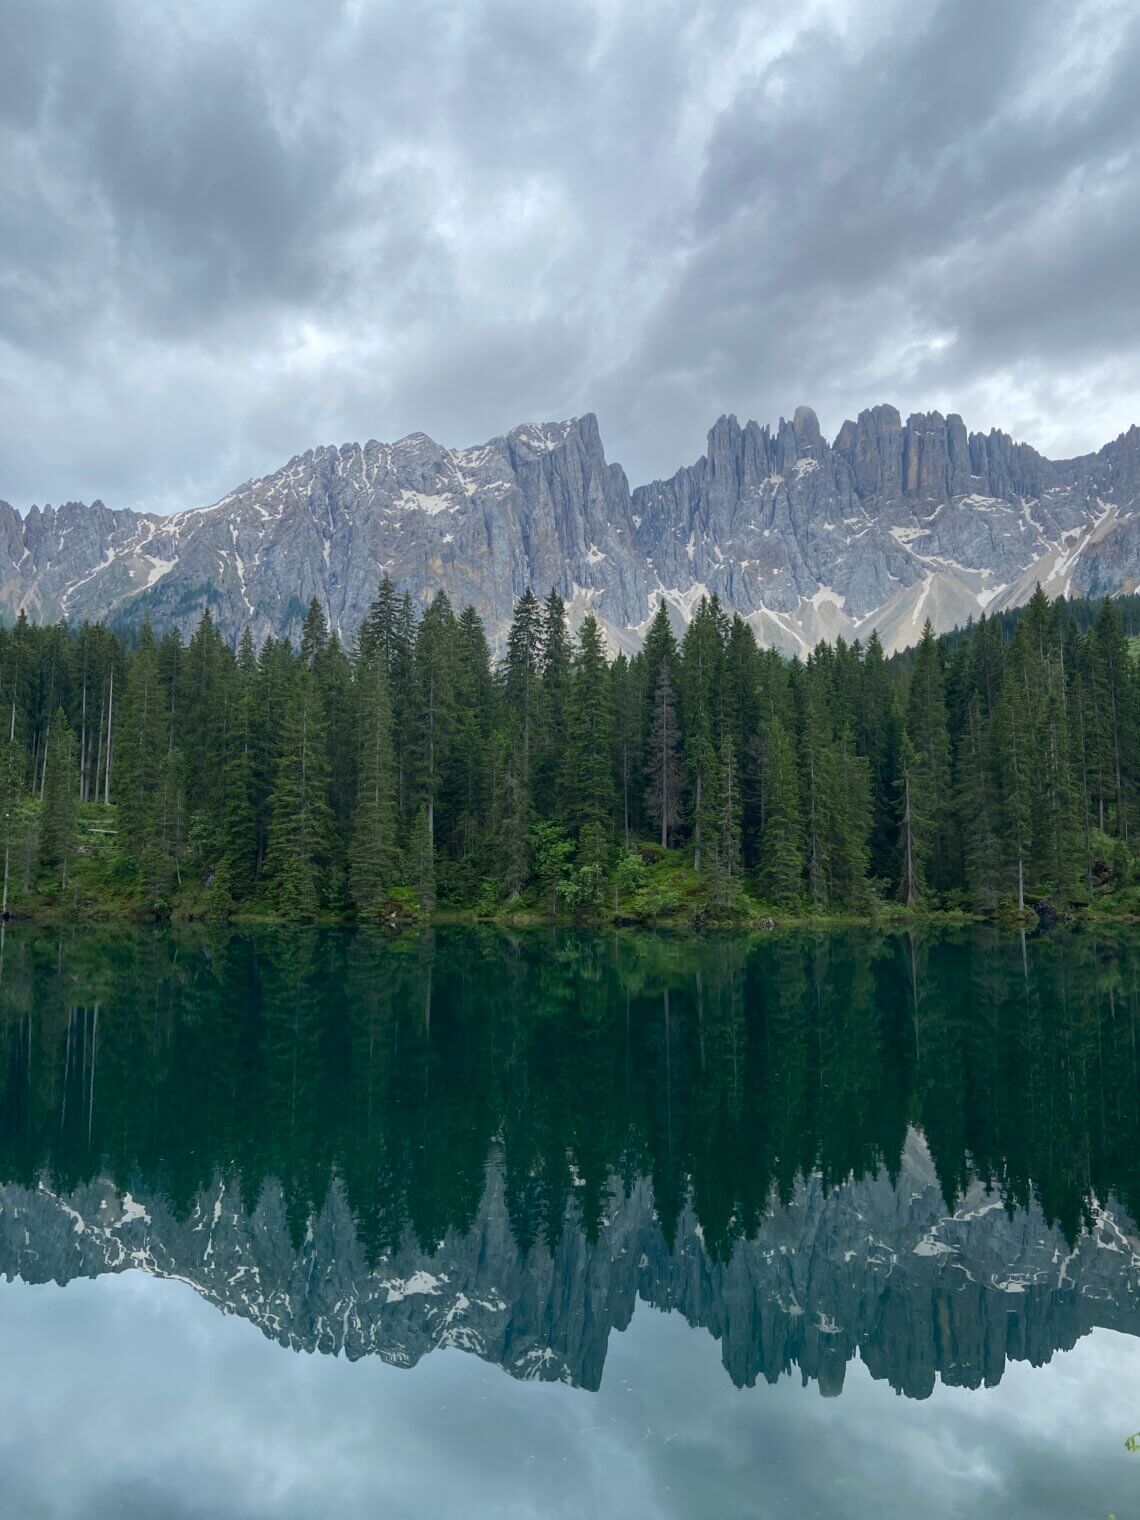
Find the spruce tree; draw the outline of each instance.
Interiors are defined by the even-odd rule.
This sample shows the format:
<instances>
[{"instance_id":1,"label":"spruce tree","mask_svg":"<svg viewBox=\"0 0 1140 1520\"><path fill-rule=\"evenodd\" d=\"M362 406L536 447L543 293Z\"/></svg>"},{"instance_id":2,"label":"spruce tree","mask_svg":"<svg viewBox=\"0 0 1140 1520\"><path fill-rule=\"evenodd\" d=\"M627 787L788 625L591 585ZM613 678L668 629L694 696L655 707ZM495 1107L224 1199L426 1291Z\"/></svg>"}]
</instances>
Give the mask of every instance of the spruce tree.
<instances>
[{"instance_id":1,"label":"spruce tree","mask_svg":"<svg viewBox=\"0 0 1140 1520\"><path fill-rule=\"evenodd\" d=\"M385 574L382 578L376 596L358 630L356 652L360 660L367 660L378 652L384 664L386 675L391 676L394 654L399 605L395 587L389 576Z\"/></svg>"},{"instance_id":2,"label":"spruce tree","mask_svg":"<svg viewBox=\"0 0 1140 1520\"><path fill-rule=\"evenodd\" d=\"M44 756L44 774L38 856L41 869L58 874L62 889L66 890L70 862L74 853L77 818L78 773L76 763L75 736L61 706L56 712L47 735Z\"/></svg>"},{"instance_id":3,"label":"spruce tree","mask_svg":"<svg viewBox=\"0 0 1140 1520\"><path fill-rule=\"evenodd\" d=\"M315 594L310 600L301 628L300 656L303 663L312 670L318 657L326 647L329 639L328 621L324 609Z\"/></svg>"},{"instance_id":4,"label":"spruce tree","mask_svg":"<svg viewBox=\"0 0 1140 1520\"><path fill-rule=\"evenodd\" d=\"M254 716L257 686L257 664L250 633L246 628L239 649L232 699L231 735L227 749L223 821L219 867L223 875L226 895L240 902L245 900L253 893L257 863L257 826Z\"/></svg>"},{"instance_id":5,"label":"spruce tree","mask_svg":"<svg viewBox=\"0 0 1140 1520\"><path fill-rule=\"evenodd\" d=\"M613 717L611 703L611 686L601 630L594 614L587 614L578 633L578 646L574 655L573 678L568 697L561 782L565 803L563 811L570 827L578 834L581 862L598 866L611 836L614 802L611 757Z\"/></svg>"},{"instance_id":6,"label":"spruce tree","mask_svg":"<svg viewBox=\"0 0 1140 1520\"><path fill-rule=\"evenodd\" d=\"M164 749L177 747L182 757L182 787L191 804L197 834L211 859L216 859L224 805L234 659L206 609L184 653L164 642L157 665L167 729Z\"/></svg>"},{"instance_id":7,"label":"spruce tree","mask_svg":"<svg viewBox=\"0 0 1140 1520\"><path fill-rule=\"evenodd\" d=\"M773 717L766 724L763 749L764 818L759 858L760 885L763 895L779 906L791 907L802 897L804 884L803 846L804 842L798 771L793 745L780 719Z\"/></svg>"},{"instance_id":8,"label":"spruce tree","mask_svg":"<svg viewBox=\"0 0 1140 1520\"><path fill-rule=\"evenodd\" d=\"M324 703L327 749L329 764L329 804L331 812L331 862L333 879L330 883L331 901L342 900L346 886L348 843L356 794L356 765L359 747L359 716L355 709L352 668L337 633L332 633L313 657L312 668Z\"/></svg>"},{"instance_id":9,"label":"spruce tree","mask_svg":"<svg viewBox=\"0 0 1140 1520\"><path fill-rule=\"evenodd\" d=\"M559 813L559 804L563 802L558 783L564 770L568 713L574 653L567 625L565 604L557 590L552 588L542 608L540 634L540 685L541 697L534 771L533 795L536 804L552 817Z\"/></svg>"},{"instance_id":10,"label":"spruce tree","mask_svg":"<svg viewBox=\"0 0 1140 1520\"><path fill-rule=\"evenodd\" d=\"M702 870L702 847L707 836L715 834L717 806L716 750L721 719L721 693L724 653L722 620L715 602L702 597L681 644L678 674L683 742L689 782L690 818L695 870Z\"/></svg>"},{"instance_id":11,"label":"spruce tree","mask_svg":"<svg viewBox=\"0 0 1140 1520\"><path fill-rule=\"evenodd\" d=\"M620 652L609 669L611 690L610 706L613 717L613 774L624 847L628 849L633 822L636 762L641 733L637 700L640 694L639 685L624 654Z\"/></svg>"},{"instance_id":12,"label":"spruce tree","mask_svg":"<svg viewBox=\"0 0 1140 1520\"><path fill-rule=\"evenodd\" d=\"M508 633L506 653L502 673L503 692L506 709L517 732L521 758L520 773L529 792L537 710L540 694L540 666L542 646L542 614L539 602L529 587L516 604L512 623Z\"/></svg>"},{"instance_id":13,"label":"spruce tree","mask_svg":"<svg viewBox=\"0 0 1140 1520\"><path fill-rule=\"evenodd\" d=\"M413 713L415 744L416 781L423 808L428 845L434 854L436 839L436 809L446 768L455 715L454 674L455 670L456 620L447 596L442 590L433 599L418 626L415 639ZM418 838L413 850L422 848ZM414 828L419 832L418 818ZM434 895L434 868L432 878Z\"/></svg>"},{"instance_id":14,"label":"spruce tree","mask_svg":"<svg viewBox=\"0 0 1140 1520\"><path fill-rule=\"evenodd\" d=\"M975 693L969 705L958 754L958 812L964 836L965 883L971 905L978 911L991 911L997 906L1001 895L1001 849L998 834L997 801L983 695Z\"/></svg>"},{"instance_id":15,"label":"spruce tree","mask_svg":"<svg viewBox=\"0 0 1140 1520\"><path fill-rule=\"evenodd\" d=\"M359 715L360 743L357 765L357 796L352 818L349 876L350 895L359 910L371 916L379 912L396 881L399 858L395 801L395 770L391 742L391 719L387 665L382 645L377 642L371 654L359 663L356 675L356 704Z\"/></svg>"},{"instance_id":16,"label":"spruce tree","mask_svg":"<svg viewBox=\"0 0 1140 1520\"><path fill-rule=\"evenodd\" d=\"M269 803L269 836L266 860L266 875L276 907L293 919L312 919L321 905L330 850L331 814L328 801L329 770L324 707L312 671L302 663L295 671L285 708L281 748Z\"/></svg>"},{"instance_id":17,"label":"spruce tree","mask_svg":"<svg viewBox=\"0 0 1140 1520\"><path fill-rule=\"evenodd\" d=\"M927 774L919 765L914 747L909 737L904 733L898 758L897 801L898 826L899 894L904 906L916 906L925 895L928 863L931 850L930 799L926 788Z\"/></svg>"},{"instance_id":18,"label":"spruce tree","mask_svg":"<svg viewBox=\"0 0 1140 1520\"><path fill-rule=\"evenodd\" d=\"M488 643L484 627L474 608L468 605L459 616L456 632L454 667L454 722L448 753L444 789L452 833L448 843L454 855L461 882L468 893L475 891L486 867L485 828L491 799L490 739L495 716L495 690Z\"/></svg>"},{"instance_id":19,"label":"spruce tree","mask_svg":"<svg viewBox=\"0 0 1140 1520\"><path fill-rule=\"evenodd\" d=\"M885 656L877 631L872 630L862 662L860 686L857 699L856 738L858 752L867 757L870 775L872 824L869 844L872 875L888 880L895 876L897 859L896 790L902 723Z\"/></svg>"},{"instance_id":20,"label":"spruce tree","mask_svg":"<svg viewBox=\"0 0 1140 1520\"><path fill-rule=\"evenodd\" d=\"M414 820L410 848L413 884L424 912L432 913L436 905L436 874L434 837L429 808L425 802L420 808Z\"/></svg>"},{"instance_id":21,"label":"spruce tree","mask_svg":"<svg viewBox=\"0 0 1140 1520\"><path fill-rule=\"evenodd\" d=\"M1006 875L1015 892L1018 909L1024 909L1028 866L1032 844L1032 767L1033 761L1032 724L1028 691L1017 667L1007 663L1003 678L1002 691L995 708L993 724L998 774L1000 779L999 802Z\"/></svg>"},{"instance_id":22,"label":"spruce tree","mask_svg":"<svg viewBox=\"0 0 1140 1520\"><path fill-rule=\"evenodd\" d=\"M670 835L681 820L681 791L682 777L676 704L669 659L664 659L660 665L652 705L652 718L645 751L646 791L646 808L648 816L659 827L661 848L668 848Z\"/></svg>"},{"instance_id":23,"label":"spruce tree","mask_svg":"<svg viewBox=\"0 0 1140 1520\"><path fill-rule=\"evenodd\" d=\"M12 884L12 868L16 850L23 830L21 811L27 761L23 746L18 740L10 739L0 745L0 809L2 813L4 859L2 893L0 897L0 917L7 917Z\"/></svg>"},{"instance_id":24,"label":"spruce tree","mask_svg":"<svg viewBox=\"0 0 1140 1520\"><path fill-rule=\"evenodd\" d=\"M907 705L906 730L915 755L910 774L921 792L930 841L927 871L930 886L938 892L949 886L953 848L951 836L952 814L952 789L949 733L944 681L938 645L928 618L916 652Z\"/></svg>"},{"instance_id":25,"label":"spruce tree","mask_svg":"<svg viewBox=\"0 0 1140 1520\"><path fill-rule=\"evenodd\" d=\"M153 848L152 832L160 811L160 773L169 750L168 722L156 647L149 620L143 622L136 648L127 666L127 677L112 738L117 754L117 777L115 793L118 803L118 831L124 848L141 865L142 857Z\"/></svg>"},{"instance_id":26,"label":"spruce tree","mask_svg":"<svg viewBox=\"0 0 1140 1520\"><path fill-rule=\"evenodd\" d=\"M527 795L522 768L522 751L513 741L513 735L499 731L492 738L492 810L490 832L493 847L491 856L498 880L507 899L512 902L517 902L530 875L531 863L531 829Z\"/></svg>"},{"instance_id":27,"label":"spruce tree","mask_svg":"<svg viewBox=\"0 0 1140 1520\"><path fill-rule=\"evenodd\" d=\"M726 734L721 743L717 767L716 835L712 843L714 854L714 872L713 895L718 906L727 906L735 897L739 889L741 862L741 797L735 747L730 736Z\"/></svg>"}]
</instances>

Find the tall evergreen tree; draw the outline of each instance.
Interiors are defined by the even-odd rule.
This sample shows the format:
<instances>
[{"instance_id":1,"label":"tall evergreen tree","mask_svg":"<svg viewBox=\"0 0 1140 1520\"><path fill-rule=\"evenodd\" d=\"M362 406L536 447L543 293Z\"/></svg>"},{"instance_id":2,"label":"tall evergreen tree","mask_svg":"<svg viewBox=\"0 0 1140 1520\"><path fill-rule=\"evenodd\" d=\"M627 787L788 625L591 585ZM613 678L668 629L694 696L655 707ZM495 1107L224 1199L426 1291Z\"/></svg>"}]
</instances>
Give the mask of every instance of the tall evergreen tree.
<instances>
[{"instance_id":1,"label":"tall evergreen tree","mask_svg":"<svg viewBox=\"0 0 1140 1520\"><path fill-rule=\"evenodd\" d=\"M535 804L552 816L558 811L559 780L564 768L565 745L574 653L568 628L564 601L556 589L552 588L542 608L540 635L541 706L533 783Z\"/></svg>"},{"instance_id":2,"label":"tall evergreen tree","mask_svg":"<svg viewBox=\"0 0 1140 1520\"><path fill-rule=\"evenodd\" d=\"M669 659L664 659L660 664L653 698L652 717L645 754L646 785L646 807L649 818L659 827L661 848L668 848L671 831L680 823L682 773L676 705Z\"/></svg>"},{"instance_id":3,"label":"tall evergreen tree","mask_svg":"<svg viewBox=\"0 0 1140 1520\"><path fill-rule=\"evenodd\" d=\"M791 907L802 897L804 883L803 874L804 837L798 774L794 749L786 730L777 716L767 722L764 746L764 820L759 860L762 894L779 906Z\"/></svg>"},{"instance_id":4,"label":"tall evergreen tree","mask_svg":"<svg viewBox=\"0 0 1140 1520\"><path fill-rule=\"evenodd\" d=\"M601 629L593 614L588 614L579 631L568 703L562 783L567 821L578 834L582 860L598 866L611 837L614 803L611 758L613 723L611 687Z\"/></svg>"},{"instance_id":5,"label":"tall evergreen tree","mask_svg":"<svg viewBox=\"0 0 1140 1520\"><path fill-rule=\"evenodd\" d=\"M414 712L417 776L426 833L426 847L418 838L414 849L426 848L435 854L435 815L454 719L454 655L456 640L456 620L447 596L441 591L435 597L422 618L416 632L414 660ZM421 830L417 821L417 836ZM432 878L434 892L434 866Z\"/></svg>"},{"instance_id":6,"label":"tall evergreen tree","mask_svg":"<svg viewBox=\"0 0 1140 1520\"><path fill-rule=\"evenodd\" d=\"M1000 844L998 834L997 801L983 695L976 692L969 705L958 755L959 812L964 835L965 886L972 905L978 910L989 911L996 907L1001 895L1002 877Z\"/></svg>"},{"instance_id":7,"label":"tall evergreen tree","mask_svg":"<svg viewBox=\"0 0 1140 1520\"><path fill-rule=\"evenodd\" d=\"M61 706L56 712L47 735L44 757L44 779L39 847L40 868L59 874L62 889L67 887L69 866L74 853L77 818L78 773L76 763L75 736Z\"/></svg>"},{"instance_id":8,"label":"tall evergreen tree","mask_svg":"<svg viewBox=\"0 0 1140 1520\"><path fill-rule=\"evenodd\" d=\"M324 706L312 671L302 663L295 671L285 708L282 743L269 804L269 834L266 868L274 902L282 912L295 919L313 919L321 905L330 850L331 813L328 801L329 768Z\"/></svg>"},{"instance_id":9,"label":"tall evergreen tree","mask_svg":"<svg viewBox=\"0 0 1140 1520\"><path fill-rule=\"evenodd\" d=\"M724 633L718 607L703 596L682 641L679 663L679 678L684 751L689 772L690 812L695 870L702 868L702 849L706 836L715 832L718 801L717 797L716 752L720 728Z\"/></svg>"},{"instance_id":10,"label":"tall evergreen tree","mask_svg":"<svg viewBox=\"0 0 1140 1520\"><path fill-rule=\"evenodd\" d=\"M379 911L396 880L399 858L395 801L395 769L391 743L391 719L387 663L381 643L376 643L371 654L360 661L356 675L357 708L360 716L360 744L357 767L357 795L352 821L349 882L351 898L362 912L372 915Z\"/></svg>"},{"instance_id":11,"label":"tall evergreen tree","mask_svg":"<svg viewBox=\"0 0 1140 1520\"><path fill-rule=\"evenodd\" d=\"M732 901L739 889L741 866L741 796L735 747L731 736L726 734L721 741L716 778L717 784L716 833L713 843L714 857L713 899L723 908Z\"/></svg>"},{"instance_id":12,"label":"tall evergreen tree","mask_svg":"<svg viewBox=\"0 0 1140 1520\"><path fill-rule=\"evenodd\" d=\"M910 775L920 791L930 840L927 874L930 885L939 892L949 886L952 855L952 787L949 733L944 680L939 649L928 618L917 648L908 699L906 730L915 755Z\"/></svg>"},{"instance_id":13,"label":"tall evergreen tree","mask_svg":"<svg viewBox=\"0 0 1140 1520\"><path fill-rule=\"evenodd\" d=\"M243 634L239 650L232 702L232 734L227 750L223 823L219 867L227 896L242 902L252 894L255 882L258 848L257 829L255 742L255 710L258 670L251 637L248 628Z\"/></svg>"}]
</instances>

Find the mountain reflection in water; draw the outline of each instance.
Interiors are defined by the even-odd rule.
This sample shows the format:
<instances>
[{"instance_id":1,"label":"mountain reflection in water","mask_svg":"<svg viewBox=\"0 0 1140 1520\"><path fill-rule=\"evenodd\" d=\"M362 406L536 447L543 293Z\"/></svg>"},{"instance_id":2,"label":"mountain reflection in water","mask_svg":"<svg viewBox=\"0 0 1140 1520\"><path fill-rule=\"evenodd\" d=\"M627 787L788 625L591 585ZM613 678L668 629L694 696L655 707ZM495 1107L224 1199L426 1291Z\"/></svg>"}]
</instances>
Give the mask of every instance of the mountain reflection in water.
<instances>
[{"instance_id":1,"label":"mountain reflection in water","mask_svg":"<svg viewBox=\"0 0 1140 1520\"><path fill-rule=\"evenodd\" d=\"M1140 937L1073 934L1037 940L985 929L950 936L666 937L447 930L394 944L360 931L45 934L7 929L0 978L0 1265L9 1277L58 1282L134 1267L180 1280L287 1346L412 1365L435 1347L461 1347L522 1376L599 1387L611 1330L626 1328L640 1297L715 1335L734 1383L774 1380L793 1366L834 1394L853 1356L906 1395L927 1396L936 1384L995 1384L1010 1359L1040 1364L1098 1325L1140 1333L1140 1245L1135 1228L1140 1152L1136 1018Z\"/></svg>"}]
</instances>

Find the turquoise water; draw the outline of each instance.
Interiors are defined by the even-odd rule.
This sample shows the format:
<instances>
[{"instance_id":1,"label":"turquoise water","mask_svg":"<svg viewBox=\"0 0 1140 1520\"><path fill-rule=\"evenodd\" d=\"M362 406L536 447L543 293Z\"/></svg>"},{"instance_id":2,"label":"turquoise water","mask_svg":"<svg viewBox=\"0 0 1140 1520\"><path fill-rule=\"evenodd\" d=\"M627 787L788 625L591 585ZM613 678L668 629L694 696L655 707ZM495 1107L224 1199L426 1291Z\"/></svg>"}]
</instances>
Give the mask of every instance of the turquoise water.
<instances>
[{"instance_id":1,"label":"turquoise water","mask_svg":"<svg viewBox=\"0 0 1140 1520\"><path fill-rule=\"evenodd\" d=\"M357 931L67 934L8 927L0 972L0 1263L0 1512L24 1515L621 1514L1124 1516L1139 1511L1140 1461L1123 1443L1140 1425L1140 1283L1137 1006L1140 936L1079 934L676 938L448 931L394 944Z\"/></svg>"}]
</instances>

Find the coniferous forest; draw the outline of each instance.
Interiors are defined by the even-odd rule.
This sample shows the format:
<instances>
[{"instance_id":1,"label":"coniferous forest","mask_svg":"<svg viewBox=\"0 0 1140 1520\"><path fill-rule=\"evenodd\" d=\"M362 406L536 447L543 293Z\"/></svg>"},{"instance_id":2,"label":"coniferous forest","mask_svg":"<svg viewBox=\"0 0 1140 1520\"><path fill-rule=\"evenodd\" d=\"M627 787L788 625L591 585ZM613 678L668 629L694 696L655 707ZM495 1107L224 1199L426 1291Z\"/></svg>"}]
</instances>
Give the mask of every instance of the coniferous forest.
<instances>
[{"instance_id":1,"label":"coniferous forest","mask_svg":"<svg viewBox=\"0 0 1140 1520\"><path fill-rule=\"evenodd\" d=\"M521 597L500 659L473 608L456 613L442 592L421 612L386 579L350 650L330 631L319 603L310 604L298 648L271 638L258 650L247 631L232 650L206 613L187 644L177 632L119 634L101 625L35 627L24 616L1 633L4 912L51 907L87 913L269 915L301 920L340 913L378 922L440 912L709 921L912 909L996 913L1048 903L1059 914L1099 905L1123 913L1140 908L1133 851L1140 824L1140 675L1126 629L1137 599L1052 604L1039 589L1027 607L936 638L928 623L918 647L888 659L877 638L820 645L802 662L758 647L747 624L704 599L680 641L661 606L638 653L612 659L593 615L571 635L560 595Z\"/></svg>"}]
</instances>

